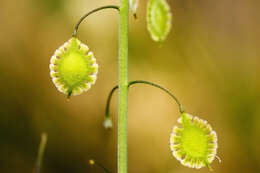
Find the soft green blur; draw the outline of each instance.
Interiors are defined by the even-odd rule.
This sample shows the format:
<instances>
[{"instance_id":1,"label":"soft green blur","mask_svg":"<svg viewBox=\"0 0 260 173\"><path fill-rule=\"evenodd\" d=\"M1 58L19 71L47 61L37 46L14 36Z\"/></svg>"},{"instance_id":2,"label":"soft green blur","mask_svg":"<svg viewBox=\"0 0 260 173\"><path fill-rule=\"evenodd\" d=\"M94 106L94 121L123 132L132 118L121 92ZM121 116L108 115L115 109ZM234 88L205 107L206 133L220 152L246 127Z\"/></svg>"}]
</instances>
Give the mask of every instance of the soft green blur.
<instances>
[{"instance_id":1,"label":"soft green blur","mask_svg":"<svg viewBox=\"0 0 260 173\"><path fill-rule=\"evenodd\" d=\"M13 172L25 173L32 172L35 163L41 132L48 132L48 142L44 159L42 173L99 173L103 172L99 167L91 167L88 163L88 159L94 159L115 173L116 169L116 126L110 131L106 131L103 126L106 99L110 90L117 83L118 29L118 13L114 10L106 10L90 16L79 28L79 39L93 51L100 67L96 84L86 93L73 97L68 102L66 96L57 90L51 80L49 73L49 61L55 50L71 37L74 25L83 14L90 10L103 5L118 4L119 0L91 0L2 0L0 7L0 55L1 59L0 68L0 87L1 91L0 108L0 172L6 173ZM217 0L213 1L197 0L168 0L173 12L173 26L168 38L162 45L153 42L146 28L146 1L142 1L137 12L137 21L130 15L129 46L129 80L139 79L151 81L159 84L171 90L177 96L184 106L186 111L208 121L217 133L219 146L218 154L223 163L213 162L212 167L216 173L235 173L239 172L254 173L260 172L260 81L258 75L260 71L260 0L254 0ZM171 154L169 146L169 139L172 128L180 114L174 100L160 90L152 87L141 85L137 85L129 90L129 173L207 173L208 169L195 170L182 166ZM116 117L117 111L117 98L113 97L111 113ZM116 118L112 121L116 123Z\"/></svg>"}]
</instances>

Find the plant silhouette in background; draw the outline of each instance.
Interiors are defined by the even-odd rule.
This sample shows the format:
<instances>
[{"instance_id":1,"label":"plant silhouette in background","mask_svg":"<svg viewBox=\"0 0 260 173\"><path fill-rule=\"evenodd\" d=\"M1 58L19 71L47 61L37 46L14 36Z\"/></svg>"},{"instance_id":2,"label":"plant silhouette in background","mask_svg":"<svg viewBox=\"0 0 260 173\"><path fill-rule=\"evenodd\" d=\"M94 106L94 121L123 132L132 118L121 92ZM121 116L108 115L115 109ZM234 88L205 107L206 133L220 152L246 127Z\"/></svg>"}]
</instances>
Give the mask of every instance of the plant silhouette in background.
<instances>
[{"instance_id":1,"label":"plant silhouette in background","mask_svg":"<svg viewBox=\"0 0 260 173\"><path fill-rule=\"evenodd\" d=\"M91 14L106 9L116 9L119 13L119 53L118 64L119 70L118 85L113 88L108 97L104 126L107 128L112 128L112 122L109 110L110 101L115 90L119 89L118 118L118 128L117 132L118 136L118 173L127 173L127 124L128 90L131 85L138 84L146 84L161 89L170 95L177 102L181 114L178 122L182 127L174 126L172 134L170 136L170 148L174 157L178 160L185 166L198 169L206 166L211 169L210 163L216 158L217 148L217 135L212 129L208 122L197 117L187 114L178 99L168 90L157 84L151 82L140 80L128 82L128 29L129 7L135 17L137 12L138 0L121 0L120 6L113 5L103 6L86 13L79 21L76 25L72 35L72 38L56 50L51 60L50 69L51 78L57 88L69 97L80 94L84 91L86 91L95 83L98 69L98 66L92 52L90 52L87 46L79 41L77 34L78 29L82 21ZM152 39L157 42L162 43L167 37L170 31L172 23L172 17L170 7L166 0L149 0L147 4L147 28ZM93 160L89 163L95 163Z\"/></svg>"},{"instance_id":2,"label":"plant silhouette in background","mask_svg":"<svg viewBox=\"0 0 260 173\"><path fill-rule=\"evenodd\" d=\"M40 173L41 169L42 161L44 156L44 152L46 147L48 137L46 133L42 133L41 137L41 141L40 142L38 151L37 158L35 165L35 167L33 173Z\"/></svg>"}]
</instances>

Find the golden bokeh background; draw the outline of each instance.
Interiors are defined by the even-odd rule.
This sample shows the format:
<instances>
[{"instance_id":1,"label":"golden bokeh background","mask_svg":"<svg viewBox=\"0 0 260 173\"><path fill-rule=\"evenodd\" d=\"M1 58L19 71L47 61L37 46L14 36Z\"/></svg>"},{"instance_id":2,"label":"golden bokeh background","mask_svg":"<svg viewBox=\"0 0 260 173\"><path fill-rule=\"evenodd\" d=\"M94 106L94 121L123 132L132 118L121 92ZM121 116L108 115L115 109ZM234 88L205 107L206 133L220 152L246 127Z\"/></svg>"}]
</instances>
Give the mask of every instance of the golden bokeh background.
<instances>
[{"instance_id":1,"label":"golden bokeh background","mask_svg":"<svg viewBox=\"0 0 260 173\"><path fill-rule=\"evenodd\" d=\"M2 0L0 7L0 88L1 92L0 107L0 173L16 172L23 173L32 172L36 156L41 132L47 132L49 137L42 173L70 173L103 172L99 167L89 167L87 160L93 157L113 172L116 172L116 126L110 131L104 130L103 125L106 98L111 88L117 84L118 28L118 16L115 10L106 10L90 16L81 26L79 30L79 37L81 41L87 44L94 53L100 68L97 82L88 92L67 101L65 96L56 90L49 76L49 59L57 48L70 38L74 26L79 18L88 11L97 7L110 4L118 4L120 0L19 0ZM173 28L166 42L161 46L151 40L146 28L146 1L141 1L137 21L130 15L129 44L129 80L148 80L159 84L171 90L181 101L187 112L198 116L209 121L217 133L219 141L218 155L222 160L222 164L215 160L212 165L215 173L234 173L232 172L260 173L260 82L259 78L260 66L260 0L209 0L168 0L171 6L173 14ZM158 89L143 85L137 85L129 90L129 173L205 173L210 171L205 168L196 170L184 167L172 156L169 147L169 137L172 128L179 116L177 105L168 95ZM113 97L111 111L115 118L117 113L117 98Z\"/></svg>"}]
</instances>

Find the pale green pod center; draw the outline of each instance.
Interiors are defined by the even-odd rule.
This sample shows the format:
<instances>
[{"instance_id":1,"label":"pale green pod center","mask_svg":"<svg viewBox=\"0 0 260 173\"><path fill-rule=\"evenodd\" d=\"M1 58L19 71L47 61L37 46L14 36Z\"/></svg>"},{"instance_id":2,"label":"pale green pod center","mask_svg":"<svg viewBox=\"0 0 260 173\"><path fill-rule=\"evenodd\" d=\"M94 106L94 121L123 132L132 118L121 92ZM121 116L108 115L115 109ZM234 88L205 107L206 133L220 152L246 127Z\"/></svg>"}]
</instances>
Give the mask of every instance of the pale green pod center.
<instances>
[{"instance_id":1,"label":"pale green pod center","mask_svg":"<svg viewBox=\"0 0 260 173\"><path fill-rule=\"evenodd\" d=\"M86 65L87 64L86 60L82 59L80 54L78 54L74 52L72 52L65 58L60 62L59 70L61 74L61 76L64 81L71 89L76 86L80 84L82 83L80 82L87 80L88 72Z\"/></svg>"},{"instance_id":2,"label":"pale green pod center","mask_svg":"<svg viewBox=\"0 0 260 173\"><path fill-rule=\"evenodd\" d=\"M156 1L156 5L152 6L152 11L154 11L153 15L154 21L155 22L158 24L154 25L155 28L154 29L158 34L159 35L163 34L165 31L167 22L167 18L165 17L165 13L167 13L167 12L163 6L163 4Z\"/></svg>"},{"instance_id":3,"label":"pale green pod center","mask_svg":"<svg viewBox=\"0 0 260 173\"><path fill-rule=\"evenodd\" d=\"M202 130L197 128L191 127L187 127L182 133L181 135L183 148L184 151L195 157L202 157L206 154L207 150L208 139L207 138L204 134Z\"/></svg>"}]
</instances>

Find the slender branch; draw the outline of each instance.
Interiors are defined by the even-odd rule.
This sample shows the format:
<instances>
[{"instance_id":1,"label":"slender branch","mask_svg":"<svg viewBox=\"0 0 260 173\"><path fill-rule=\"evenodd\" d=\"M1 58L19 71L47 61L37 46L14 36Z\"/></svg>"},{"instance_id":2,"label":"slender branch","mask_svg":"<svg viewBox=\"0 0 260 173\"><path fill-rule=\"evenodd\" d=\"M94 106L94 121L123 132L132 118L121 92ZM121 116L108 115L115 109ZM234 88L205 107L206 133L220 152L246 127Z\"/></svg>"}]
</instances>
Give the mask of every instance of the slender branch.
<instances>
[{"instance_id":1,"label":"slender branch","mask_svg":"<svg viewBox=\"0 0 260 173\"><path fill-rule=\"evenodd\" d=\"M110 117L110 103L114 92L119 88L117 84L110 92L108 97L107 100L105 113L106 117Z\"/></svg>"},{"instance_id":2,"label":"slender branch","mask_svg":"<svg viewBox=\"0 0 260 173\"><path fill-rule=\"evenodd\" d=\"M180 113L183 113L184 111L184 109L182 105L175 95L171 93L171 91L157 84L150 82L141 80L138 80L134 81L130 81L128 84L128 88L133 85L136 84L146 84L152 86L153 86L160 89L164 91L172 97L178 105ZM106 109L105 112L105 117L106 115L105 121L111 121L110 109L110 105L113 94L118 88L118 85L116 86L111 90L107 99ZM111 124L111 125L107 127L105 128L109 128L113 125Z\"/></svg>"},{"instance_id":3,"label":"slender branch","mask_svg":"<svg viewBox=\"0 0 260 173\"><path fill-rule=\"evenodd\" d=\"M93 13L94 13L101 10L106 9L110 9L108 8L113 9L115 9L119 11L119 7L114 5L106 5L108 6L103 6L90 11L90 12L87 13L83 16L82 16L76 25L73 32L72 37L76 37L77 36L77 32L80 24L81 24L84 19Z\"/></svg>"},{"instance_id":4,"label":"slender branch","mask_svg":"<svg viewBox=\"0 0 260 173\"><path fill-rule=\"evenodd\" d=\"M34 172L35 173L40 173L42 162L43 158L46 145L47 141L47 135L46 133L42 133L41 137L41 141L39 147L37 158L35 167Z\"/></svg>"},{"instance_id":5,"label":"slender branch","mask_svg":"<svg viewBox=\"0 0 260 173\"><path fill-rule=\"evenodd\" d=\"M129 86L133 85L134 84L139 84L137 83L141 84L145 84L153 86L158 88L164 91L168 94L174 99L177 104L178 104L180 113L183 113L184 111L184 109L182 105L175 95L170 92L170 90L166 89L163 87L157 84L151 82L140 80L135 80L137 81L133 81L129 82Z\"/></svg>"}]
</instances>

